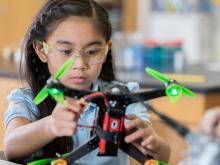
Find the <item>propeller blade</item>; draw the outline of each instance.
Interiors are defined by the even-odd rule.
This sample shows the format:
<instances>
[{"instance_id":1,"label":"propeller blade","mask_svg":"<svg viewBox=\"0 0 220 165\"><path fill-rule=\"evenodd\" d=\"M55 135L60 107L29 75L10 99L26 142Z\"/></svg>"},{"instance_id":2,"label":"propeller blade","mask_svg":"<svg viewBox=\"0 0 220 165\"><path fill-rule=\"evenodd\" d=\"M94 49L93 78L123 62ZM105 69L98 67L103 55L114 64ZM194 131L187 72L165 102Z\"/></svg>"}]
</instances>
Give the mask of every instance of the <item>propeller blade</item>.
<instances>
[{"instance_id":1,"label":"propeller blade","mask_svg":"<svg viewBox=\"0 0 220 165\"><path fill-rule=\"evenodd\" d=\"M49 91L50 94L55 100L63 105L64 105L64 93L59 90L55 88L50 88Z\"/></svg>"},{"instance_id":2,"label":"propeller blade","mask_svg":"<svg viewBox=\"0 0 220 165\"><path fill-rule=\"evenodd\" d=\"M59 80L64 73L68 70L69 70L74 61L72 57L68 59L60 69L57 73L56 72L54 78L58 80Z\"/></svg>"},{"instance_id":3,"label":"propeller blade","mask_svg":"<svg viewBox=\"0 0 220 165\"><path fill-rule=\"evenodd\" d=\"M39 160L28 163L26 164L29 165L45 165L50 164L53 159L51 158L47 158L45 159Z\"/></svg>"},{"instance_id":4,"label":"propeller blade","mask_svg":"<svg viewBox=\"0 0 220 165\"><path fill-rule=\"evenodd\" d=\"M164 82L162 83L167 83L169 80L169 78L165 76L161 73L148 67L147 68L146 66L145 71L152 76L160 81Z\"/></svg>"},{"instance_id":5,"label":"propeller blade","mask_svg":"<svg viewBox=\"0 0 220 165\"><path fill-rule=\"evenodd\" d=\"M34 99L34 103L37 105L41 103L43 100L47 98L49 94L48 95L49 89L45 86L38 94Z\"/></svg>"},{"instance_id":6,"label":"propeller blade","mask_svg":"<svg viewBox=\"0 0 220 165\"><path fill-rule=\"evenodd\" d=\"M182 86L182 88L183 94L189 97L191 97L195 98L196 96L196 94L190 90L185 87Z\"/></svg>"}]
</instances>

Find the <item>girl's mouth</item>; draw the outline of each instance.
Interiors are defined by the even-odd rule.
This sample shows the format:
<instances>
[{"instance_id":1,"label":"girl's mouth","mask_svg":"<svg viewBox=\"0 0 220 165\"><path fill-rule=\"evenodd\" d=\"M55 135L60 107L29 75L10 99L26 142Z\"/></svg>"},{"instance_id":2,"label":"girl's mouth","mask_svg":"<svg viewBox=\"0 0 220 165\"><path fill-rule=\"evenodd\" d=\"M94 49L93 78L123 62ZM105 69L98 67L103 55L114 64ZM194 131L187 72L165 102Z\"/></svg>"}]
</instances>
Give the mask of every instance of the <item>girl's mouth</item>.
<instances>
[{"instance_id":1,"label":"girl's mouth","mask_svg":"<svg viewBox=\"0 0 220 165\"><path fill-rule=\"evenodd\" d=\"M75 77L71 77L70 79L71 83L77 84L81 84L85 82L86 80L86 78L84 77L78 76L80 77L77 76Z\"/></svg>"}]
</instances>

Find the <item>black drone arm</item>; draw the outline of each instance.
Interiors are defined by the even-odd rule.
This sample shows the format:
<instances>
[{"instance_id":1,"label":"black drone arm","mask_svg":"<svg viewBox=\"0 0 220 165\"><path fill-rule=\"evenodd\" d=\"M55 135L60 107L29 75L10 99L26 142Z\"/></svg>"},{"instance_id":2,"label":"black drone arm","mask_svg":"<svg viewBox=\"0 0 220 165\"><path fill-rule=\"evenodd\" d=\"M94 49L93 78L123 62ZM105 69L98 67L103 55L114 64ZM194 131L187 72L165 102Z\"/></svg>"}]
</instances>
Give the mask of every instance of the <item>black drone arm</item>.
<instances>
[{"instance_id":1,"label":"black drone arm","mask_svg":"<svg viewBox=\"0 0 220 165\"><path fill-rule=\"evenodd\" d=\"M137 102L141 102L150 100L156 98L164 96L166 96L165 90L167 89L163 88L161 89L141 91L136 93L129 93L127 94L130 99L133 103Z\"/></svg>"},{"instance_id":2,"label":"black drone arm","mask_svg":"<svg viewBox=\"0 0 220 165\"><path fill-rule=\"evenodd\" d=\"M163 88L161 89L153 90L139 91L141 92L132 93L130 92L121 94L117 94L105 93L106 96L109 101L113 101L120 102L121 105L128 105L134 103L147 101L152 99L164 96L166 96L165 90L167 90Z\"/></svg>"},{"instance_id":3,"label":"black drone arm","mask_svg":"<svg viewBox=\"0 0 220 165\"><path fill-rule=\"evenodd\" d=\"M67 159L67 160L69 163L70 165L73 161L74 162L85 155L97 148L99 143L99 137L97 136L93 136L90 140L83 145L78 148L77 148L73 150L69 153L68 152Z\"/></svg>"},{"instance_id":4,"label":"black drone arm","mask_svg":"<svg viewBox=\"0 0 220 165\"><path fill-rule=\"evenodd\" d=\"M126 153L130 156L134 158L136 160L142 164L143 164L148 160L153 159L153 157L144 154L132 144L130 143L126 143L125 141L121 141L123 142L120 145L120 149Z\"/></svg>"},{"instance_id":5,"label":"black drone arm","mask_svg":"<svg viewBox=\"0 0 220 165\"><path fill-rule=\"evenodd\" d=\"M67 87L60 83L54 83L54 84L50 86L53 88L55 88L63 92L65 96L67 96L78 99L79 98L84 97L86 95L93 93L92 91L86 90L81 90L75 89L68 87Z\"/></svg>"},{"instance_id":6,"label":"black drone arm","mask_svg":"<svg viewBox=\"0 0 220 165\"><path fill-rule=\"evenodd\" d=\"M118 94L114 94L107 92L108 93L104 93L108 99L109 100L118 100L126 102L127 105L133 103L147 101L156 98L164 96L166 96L165 90L167 89L163 88L162 89L150 90L142 91L134 93L126 92L128 93ZM73 97L74 98L78 99L85 96L95 92L93 92L88 90L80 90L67 87L60 83L55 83L50 86L63 92L65 96Z\"/></svg>"},{"instance_id":7,"label":"black drone arm","mask_svg":"<svg viewBox=\"0 0 220 165\"><path fill-rule=\"evenodd\" d=\"M93 136L88 142L78 148L74 150L69 153L68 153L67 157L67 161L70 163L74 162L85 155L89 153L95 149L98 148L99 140L100 140L98 136ZM119 148L130 156L134 158L136 160L142 164L143 164L148 160L153 158L148 155L143 154L143 153L132 144L124 142L124 140L122 140L120 144Z\"/></svg>"}]
</instances>

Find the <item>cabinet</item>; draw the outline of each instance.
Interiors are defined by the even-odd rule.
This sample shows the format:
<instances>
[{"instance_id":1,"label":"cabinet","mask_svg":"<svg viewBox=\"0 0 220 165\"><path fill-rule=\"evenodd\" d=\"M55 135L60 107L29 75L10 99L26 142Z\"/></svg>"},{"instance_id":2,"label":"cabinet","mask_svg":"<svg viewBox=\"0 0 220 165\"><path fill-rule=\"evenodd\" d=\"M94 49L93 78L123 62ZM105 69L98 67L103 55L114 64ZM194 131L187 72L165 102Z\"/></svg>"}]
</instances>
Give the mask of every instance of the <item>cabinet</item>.
<instances>
[{"instance_id":1,"label":"cabinet","mask_svg":"<svg viewBox=\"0 0 220 165\"><path fill-rule=\"evenodd\" d=\"M1 53L3 47L8 46L17 47L22 40L25 33L33 17L37 11L38 8L43 4L44 0L21 0L17 1L11 0L1 0L0 3L0 28L1 26L0 35L0 51Z\"/></svg>"}]
</instances>

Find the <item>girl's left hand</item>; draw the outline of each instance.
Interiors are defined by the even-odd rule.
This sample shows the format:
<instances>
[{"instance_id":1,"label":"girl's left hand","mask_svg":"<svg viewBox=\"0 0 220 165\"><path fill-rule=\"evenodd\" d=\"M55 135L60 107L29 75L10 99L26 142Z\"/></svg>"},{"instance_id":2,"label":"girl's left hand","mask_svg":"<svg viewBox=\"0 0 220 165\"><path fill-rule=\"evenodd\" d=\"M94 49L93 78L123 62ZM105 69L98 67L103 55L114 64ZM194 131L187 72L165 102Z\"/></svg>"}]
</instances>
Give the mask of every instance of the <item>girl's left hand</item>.
<instances>
[{"instance_id":1,"label":"girl's left hand","mask_svg":"<svg viewBox=\"0 0 220 165\"><path fill-rule=\"evenodd\" d=\"M125 138L125 142L130 143L134 142L139 144L140 145L146 150L147 150L146 152L153 156L155 154L158 152L160 144L159 139L160 138L155 132L151 126L151 124L139 118L135 115L126 115L126 118L131 121L125 124L125 130L126 128L127 135Z\"/></svg>"}]
</instances>

